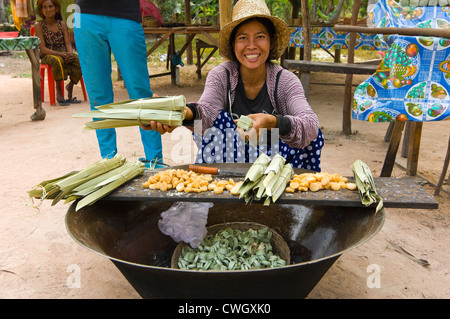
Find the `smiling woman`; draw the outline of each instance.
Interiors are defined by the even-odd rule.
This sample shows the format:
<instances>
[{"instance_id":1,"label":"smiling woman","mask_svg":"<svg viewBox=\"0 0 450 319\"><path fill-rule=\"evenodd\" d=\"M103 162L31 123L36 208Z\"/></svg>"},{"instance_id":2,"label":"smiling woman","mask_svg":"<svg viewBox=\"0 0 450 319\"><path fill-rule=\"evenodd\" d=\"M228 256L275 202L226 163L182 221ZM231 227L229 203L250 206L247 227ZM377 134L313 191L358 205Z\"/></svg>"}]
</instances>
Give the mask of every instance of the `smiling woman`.
<instances>
[{"instance_id":1,"label":"smiling woman","mask_svg":"<svg viewBox=\"0 0 450 319\"><path fill-rule=\"evenodd\" d=\"M201 120L201 134L193 134L199 149L197 162L231 162L252 162L262 150L268 155L281 154L292 166L311 170L320 171L320 157L323 139L319 126L317 115L313 112L304 95L303 88L298 77L294 74L271 61L279 58L287 47L290 37L290 29L283 20L271 15L264 0L240 0L233 8L232 21L223 26L219 34L219 50L221 55L229 60L216 67L209 72L203 93L198 102L188 104L185 113L185 125L193 129L194 120ZM242 114L252 119L252 128L245 132L240 131L235 124ZM154 122L144 129L155 130L161 133L171 132L176 128ZM251 145L245 141L259 139L259 146ZM239 134L231 132L236 130Z\"/></svg>"}]
</instances>

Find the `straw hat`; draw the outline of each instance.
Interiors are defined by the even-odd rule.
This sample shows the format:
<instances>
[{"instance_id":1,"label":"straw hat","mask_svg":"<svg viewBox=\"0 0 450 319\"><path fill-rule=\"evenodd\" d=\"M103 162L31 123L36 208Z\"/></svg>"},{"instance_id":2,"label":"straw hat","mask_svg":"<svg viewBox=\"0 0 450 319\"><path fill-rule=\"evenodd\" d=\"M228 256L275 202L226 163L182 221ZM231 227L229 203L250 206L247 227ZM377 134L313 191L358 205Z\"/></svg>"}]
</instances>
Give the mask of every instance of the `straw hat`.
<instances>
[{"instance_id":1,"label":"straw hat","mask_svg":"<svg viewBox=\"0 0 450 319\"><path fill-rule=\"evenodd\" d=\"M234 59L233 49L230 42L230 37L234 28L242 22L250 18L257 17L261 17L269 19L274 25L276 37L276 47L271 53L270 58L277 59L282 55L289 43L290 35L290 30L287 24L279 18L271 15L267 6L265 0L239 0L233 8L232 17L232 21L223 26L219 34L219 51L221 55L231 60Z\"/></svg>"}]
</instances>

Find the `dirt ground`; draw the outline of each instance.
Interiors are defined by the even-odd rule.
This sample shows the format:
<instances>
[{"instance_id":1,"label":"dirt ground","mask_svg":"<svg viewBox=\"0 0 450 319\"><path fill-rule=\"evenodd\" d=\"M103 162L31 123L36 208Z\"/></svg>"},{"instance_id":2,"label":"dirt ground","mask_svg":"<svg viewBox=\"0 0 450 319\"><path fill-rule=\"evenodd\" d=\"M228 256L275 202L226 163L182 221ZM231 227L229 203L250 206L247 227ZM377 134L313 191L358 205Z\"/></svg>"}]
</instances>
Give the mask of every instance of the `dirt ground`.
<instances>
[{"instance_id":1,"label":"dirt ground","mask_svg":"<svg viewBox=\"0 0 450 319\"><path fill-rule=\"evenodd\" d=\"M68 172L82 169L100 159L95 133L81 130L86 119L71 118L72 114L88 111L88 102L62 107L49 105L47 90L43 105L47 113L46 120L37 122L31 122L32 105L31 78L20 78L15 75L31 73L27 59L16 59L10 56L0 56L0 149L0 173L1 177L0 200L0 298L7 299L52 298L61 299L110 298L141 298L111 261L78 245L66 231L64 219L68 206L60 203L52 207L47 201L37 211L27 205L27 191L41 181L59 176ZM313 299L361 299L445 299L450 297L449 265L450 261L449 229L450 223L449 184L444 184L442 191L436 198L440 205L437 210L407 209L385 209L386 221L381 231L370 241L342 255L307 297ZM322 170L351 177L350 164L359 159L367 163L376 177L380 174L388 144L383 140L388 124L352 121L353 134L348 137L341 135L344 76L333 74L313 74L312 83L336 83L341 85L311 85L309 102L319 116L326 143L322 154ZM430 182L424 186L432 195L443 167L449 132L449 122L424 123L420 152L418 173ZM152 91L161 96L184 94L188 101L196 101L202 91L204 80L197 80L192 66L181 67L181 81L179 86L171 86L169 77L151 78ZM118 131L118 149L127 159L134 161L144 154L137 128L123 128ZM174 142L167 133L163 136L165 161L169 164L177 164L172 147ZM368 267L374 264L380 267L380 287L368 287ZM406 159L399 156L392 176L405 176ZM426 268L397 251L393 244L398 245L416 258L425 260L430 264ZM80 272L81 284L78 288L69 284L74 264ZM128 98L122 82L116 82L116 101ZM74 96L82 99L81 88L77 85ZM364 81L365 76L354 76L354 84Z\"/></svg>"}]
</instances>

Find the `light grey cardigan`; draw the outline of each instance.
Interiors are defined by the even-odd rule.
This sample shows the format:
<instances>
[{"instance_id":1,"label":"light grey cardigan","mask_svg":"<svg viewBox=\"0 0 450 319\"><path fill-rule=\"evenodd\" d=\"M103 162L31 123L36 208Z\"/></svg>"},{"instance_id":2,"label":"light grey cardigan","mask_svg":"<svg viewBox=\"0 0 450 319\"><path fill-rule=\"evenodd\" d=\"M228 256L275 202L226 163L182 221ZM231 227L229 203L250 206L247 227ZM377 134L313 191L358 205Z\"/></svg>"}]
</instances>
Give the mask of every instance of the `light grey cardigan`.
<instances>
[{"instance_id":1,"label":"light grey cardigan","mask_svg":"<svg viewBox=\"0 0 450 319\"><path fill-rule=\"evenodd\" d=\"M289 118L291 122L291 130L289 134L280 136L281 139L291 147L298 148L303 148L309 145L318 135L319 123L317 115L313 112L304 95L303 88L299 79L295 74L275 64L268 63L266 80L269 96L274 109L280 114ZM197 114L197 119L202 119L202 130L204 131L212 126L221 111L227 109L228 89L228 74L230 74L230 101L232 106L234 100L239 72L239 63L232 61L226 61L210 71L207 77L202 95L196 104ZM275 98L275 88L277 73L282 70L278 84L277 93Z\"/></svg>"}]
</instances>

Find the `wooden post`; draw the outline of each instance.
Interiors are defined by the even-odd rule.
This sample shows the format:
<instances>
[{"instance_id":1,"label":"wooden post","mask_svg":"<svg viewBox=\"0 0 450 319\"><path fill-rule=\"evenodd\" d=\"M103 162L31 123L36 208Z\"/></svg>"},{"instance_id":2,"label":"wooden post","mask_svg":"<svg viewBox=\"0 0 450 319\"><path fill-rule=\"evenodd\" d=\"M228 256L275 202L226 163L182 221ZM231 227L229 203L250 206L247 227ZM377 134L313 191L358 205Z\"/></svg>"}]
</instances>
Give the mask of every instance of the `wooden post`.
<instances>
[{"instance_id":1,"label":"wooden post","mask_svg":"<svg viewBox=\"0 0 450 319\"><path fill-rule=\"evenodd\" d=\"M423 122L410 121L410 126L408 150L407 166L406 171L407 175L414 176L417 174L418 161L421 137Z\"/></svg>"},{"instance_id":2,"label":"wooden post","mask_svg":"<svg viewBox=\"0 0 450 319\"><path fill-rule=\"evenodd\" d=\"M405 125L404 134L404 136L402 144L401 156L405 158L409 157L408 156L408 151L410 134L410 130L411 122L409 121L407 121Z\"/></svg>"},{"instance_id":3,"label":"wooden post","mask_svg":"<svg viewBox=\"0 0 450 319\"><path fill-rule=\"evenodd\" d=\"M386 154L384 163L381 172L380 177L390 177L392 172L401 138L405 123L404 121L395 121L393 125L390 143Z\"/></svg>"},{"instance_id":4,"label":"wooden post","mask_svg":"<svg viewBox=\"0 0 450 319\"><path fill-rule=\"evenodd\" d=\"M292 6L292 19L298 19L299 17L299 13L300 9L297 0L289 0ZM293 47L289 47L287 51L288 51L287 56L288 59L295 59L296 57L296 48L295 46Z\"/></svg>"},{"instance_id":5,"label":"wooden post","mask_svg":"<svg viewBox=\"0 0 450 319\"><path fill-rule=\"evenodd\" d=\"M444 182L445 177L449 166L450 158L450 134L448 144L446 155L442 172L434 193L434 196L438 196L440 192L442 186Z\"/></svg>"},{"instance_id":6,"label":"wooden post","mask_svg":"<svg viewBox=\"0 0 450 319\"><path fill-rule=\"evenodd\" d=\"M220 28L221 28L227 23L231 21L232 15L232 0L219 0L219 4L220 24Z\"/></svg>"},{"instance_id":7,"label":"wooden post","mask_svg":"<svg viewBox=\"0 0 450 319\"><path fill-rule=\"evenodd\" d=\"M336 63L340 63L341 61L341 48L336 48L335 51L334 62Z\"/></svg>"},{"instance_id":8,"label":"wooden post","mask_svg":"<svg viewBox=\"0 0 450 319\"><path fill-rule=\"evenodd\" d=\"M173 33L172 33L169 38L169 53L167 59L168 59L171 75L171 83L174 85L178 84L177 83L176 73L177 65L174 65L173 61L172 63L172 58L175 54L175 37Z\"/></svg>"},{"instance_id":9,"label":"wooden post","mask_svg":"<svg viewBox=\"0 0 450 319\"><path fill-rule=\"evenodd\" d=\"M343 111L343 134L347 135L351 135L351 114L353 95L352 82L353 78L353 74L347 74L345 80L345 89ZM351 31L350 35L348 53L348 63L354 63L354 51L356 40L356 33ZM351 21L352 25L356 25L360 6L361 6L361 0L355 0L353 8Z\"/></svg>"},{"instance_id":10,"label":"wooden post","mask_svg":"<svg viewBox=\"0 0 450 319\"><path fill-rule=\"evenodd\" d=\"M301 0L302 23L303 27L304 46L303 51L303 59L311 62L312 53L311 49L312 43L311 37L310 22L309 15L308 0ZM309 92L310 72L301 72L300 77L301 82L303 86L304 90L305 97L308 98Z\"/></svg>"},{"instance_id":11,"label":"wooden post","mask_svg":"<svg viewBox=\"0 0 450 319\"><path fill-rule=\"evenodd\" d=\"M190 2L189 0L185 0L184 2L185 10L185 25L187 26L191 25L191 13ZM192 65L193 63L193 54L192 45L190 42L187 48L186 55L187 62L188 65ZM190 36L186 35L186 44L189 40L188 37Z\"/></svg>"},{"instance_id":12,"label":"wooden post","mask_svg":"<svg viewBox=\"0 0 450 319\"><path fill-rule=\"evenodd\" d=\"M306 60L311 61L312 53L312 47L311 49L312 43L311 37L310 20L309 14L308 1L306 0L301 0L302 23L303 27L304 39L304 60Z\"/></svg>"}]
</instances>

